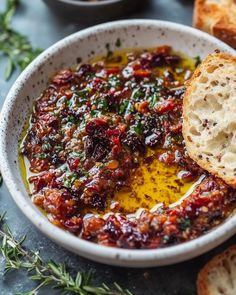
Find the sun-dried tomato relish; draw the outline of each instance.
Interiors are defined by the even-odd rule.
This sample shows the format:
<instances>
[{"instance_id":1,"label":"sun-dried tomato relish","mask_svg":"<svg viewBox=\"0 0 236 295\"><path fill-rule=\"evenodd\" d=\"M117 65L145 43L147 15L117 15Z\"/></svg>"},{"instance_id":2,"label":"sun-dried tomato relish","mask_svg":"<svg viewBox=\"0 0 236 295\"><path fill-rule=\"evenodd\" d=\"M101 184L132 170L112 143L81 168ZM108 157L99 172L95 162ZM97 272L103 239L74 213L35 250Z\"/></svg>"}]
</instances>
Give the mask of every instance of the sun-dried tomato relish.
<instances>
[{"instance_id":1,"label":"sun-dried tomato relish","mask_svg":"<svg viewBox=\"0 0 236 295\"><path fill-rule=\"evenodd\" d=\"M35 102L28 130L22 145L22 155L29 160L29 171L34 174L28 180L32 188L31 192L33 201L48 214L50 221L84 239L103 245L126 248L156 248L181 243L198 237L223 221L232 211L236 203L236 192L222 181L209 175L190 159L185 149L182 133L182 99L185 91L184 80L194 68L187 65L183 57L177 54L173 54L169 46L163 46L153 50L141 50L105 58L90 64L81 64L76 70L64 69L58 72L51 80L47 88ZM167 167L173 166L182 168L179 183L180 187L185 182L201 179L195 190L175 206L163 205L149 212L148 208L135 216L127 215L117 201L111 204L109 214L103 215L115 194L130 184L132 174L141 164L141 160L148 167L155 159ZM150 150L154 152L149 155Z\"/></svg>"}]
</instances>

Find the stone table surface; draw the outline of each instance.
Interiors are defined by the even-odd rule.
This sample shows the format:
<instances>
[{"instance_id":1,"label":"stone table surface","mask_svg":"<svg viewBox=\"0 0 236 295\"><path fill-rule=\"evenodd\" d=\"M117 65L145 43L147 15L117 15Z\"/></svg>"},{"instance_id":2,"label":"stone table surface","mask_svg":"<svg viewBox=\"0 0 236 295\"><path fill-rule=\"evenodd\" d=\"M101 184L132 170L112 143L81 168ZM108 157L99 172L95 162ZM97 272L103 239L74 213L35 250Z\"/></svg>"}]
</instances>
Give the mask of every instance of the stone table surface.
<instances>
[{"instance_id":1,"label":"stone table surface","mask_svg":"<svg viewBox=\"0 0 236 295\"><path fill-rule=\"evenodd\" d=\"M136 295L192 295L196 294L195 284L198 271L210 257L221 251L231 244L235 242L235 236L219 247L199 257L189 261L175 265L155 268L137 269L113 267L93 262L73 254L65 250L40 233L26 218L18 208L12 199L4 183L0 189L0 212L7 212L7 221L15 236L20 237L26 234L27 238L25 246L33 250L40 250L41 254L46 260L52 259L58 262L63 262L73 271L85 271L91 269L95 271L94 282L99 285L104 282L108 285L115 281L121 285L129 289ZM22 3L14 17L13 24L17 30L27 35L34 46L45 48L62 38L87 26L86 25L67 21L58 17L50 11L46 5L40 0L21 0ZM192 17L193 1L189 0L150 0L144 9L129 16L129 18L147 18L167 20L185 24L191 25ZM27 277L26 273L20 271L11 273L5 276L3 275L4 261L0 255L0 295L6 295L31 290L35 285ZM2 78L5 61L0 55L0 105L1 107L8 91L19 73L14 73L13 77L7 82ZM44 289L38 294L60 294L60 292L55 292L50 289ZM0 0L0 9L3 9L5 1Z\"/></svg>"}]
</instances>

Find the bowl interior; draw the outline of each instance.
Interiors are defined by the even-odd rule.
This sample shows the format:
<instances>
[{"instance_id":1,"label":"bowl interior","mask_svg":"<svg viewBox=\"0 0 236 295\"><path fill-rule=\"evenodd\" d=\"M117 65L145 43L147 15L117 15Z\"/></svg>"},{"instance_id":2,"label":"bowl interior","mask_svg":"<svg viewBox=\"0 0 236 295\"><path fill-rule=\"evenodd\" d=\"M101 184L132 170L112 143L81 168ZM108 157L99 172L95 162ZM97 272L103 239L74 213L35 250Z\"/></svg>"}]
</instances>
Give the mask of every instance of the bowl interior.
<instances>
[{"instance_id":1,"label":"bowl interior","mask_svg":"<svg viewBox=\"0 0 236 295\"><path fill-rule=\"evenodd\" d=\"M23 126L27 116L31 111L34 99L38 97L47 84L48 79L59 69L75 65L79 59L84 62L97 55L106 54L108 43L111 50L139 47L143 48L154 47L161 45L171 45L174 50L180 51L191 57L199 56L202 58L217 49L234 53L227 45L204 33L184 26L166 22L142 20L134 20L132 21L120 21L101 25L81 31L62 40L41 54L19 77L10 91L3 107L0 125L1 138L0 143L0 156L1 170L9 190L18 205L33 223L46 234L65 247L88 258L111 264L130 266L152 266L172 263L190 258L207 250L220 243L232 233L232 227L219 231L223 225L216 230L194 241L167 249L151 250L136 250L110 249L81 240L52 225L46 218L32 203L28 195L21 177L18 160L18 144ZM117 49L116 44L119 37L122 45ZM213 234L218 231L218 240ZM224 239L222 236L224 230Z\"/></svg>"}]
</instances>

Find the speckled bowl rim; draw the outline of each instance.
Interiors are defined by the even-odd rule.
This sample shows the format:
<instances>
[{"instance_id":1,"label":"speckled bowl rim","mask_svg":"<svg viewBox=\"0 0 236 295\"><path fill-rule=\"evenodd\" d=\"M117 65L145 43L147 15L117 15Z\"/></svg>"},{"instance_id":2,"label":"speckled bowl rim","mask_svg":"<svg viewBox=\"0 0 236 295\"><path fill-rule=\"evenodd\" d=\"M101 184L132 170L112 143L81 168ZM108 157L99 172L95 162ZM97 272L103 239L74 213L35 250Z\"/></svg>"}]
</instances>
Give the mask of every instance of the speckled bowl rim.
<instances>
[{"instance_id":1,"label":"speckled bowl rim","mask_svg":"<svg viewBox=\"0 0 236 295\"><path fill-rule=\"evenodd\" d=\"M10 109L17 99L16 94L21 87L21 85L26 79L30 79L30 75L38 68L45 58L56 51L59 48L63 48L71 40L84 37L97 31L111 29L115 29L123 26L135 25L139 26L158 25L162 28L177 30L184 34L190 35L207 40L217 45L219 49L235 54L234 50L222 42L207 34L187 26L164 21L152 20L128 20L112 22L103 24L89 28L68 36L46 50L30 64L18 78L10 90L8 94L2 109L0 121L0 130L2 135L0 139L0 165L4 180L12 196L16 203L22 211L38 229L59 244L72 251L80 255L93 260L113 265L137 267L157 266L171 264L186 260L197 256L209 250L223 242L236 232L236 214L226 220L223 224L206 234L196 239L177 245L166 248L146 250L134 250L114 248L107 247L83 240L55 226L39 213L35 213L30 198L26 198L23 192L16 187L14 177L11 171L10 162L8 158L6 140L6 132L7 122L11 120L10 115Z\"/></svg>"}]
</instances>

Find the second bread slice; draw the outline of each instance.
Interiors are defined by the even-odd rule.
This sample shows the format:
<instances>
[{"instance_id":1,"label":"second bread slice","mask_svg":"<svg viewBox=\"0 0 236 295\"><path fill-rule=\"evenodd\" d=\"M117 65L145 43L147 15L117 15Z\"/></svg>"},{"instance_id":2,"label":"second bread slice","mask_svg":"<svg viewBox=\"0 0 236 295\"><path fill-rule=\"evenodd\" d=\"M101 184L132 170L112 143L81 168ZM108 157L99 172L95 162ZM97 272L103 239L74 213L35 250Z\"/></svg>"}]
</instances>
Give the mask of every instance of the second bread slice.
<instances>
[{"instance_id":1,"label":"second bread slice","mask_svg":"<svg viewBox=\"0 0 236 295\"><path fill-rule=\"evenodd\" d=\"M198 295L236 295L236 246L233 246L228 249L215 257L203 267L203 269L199 272L197 280L197 285Z\"/></svg>"}]
</instances>

